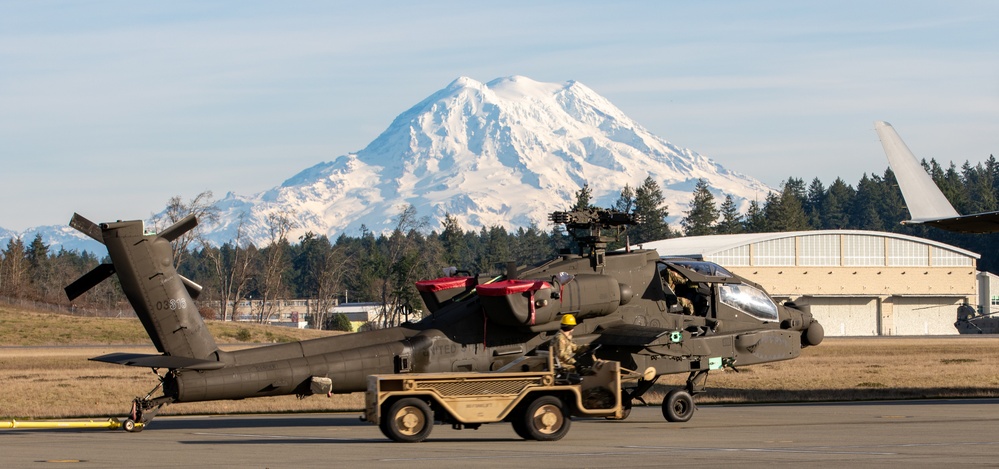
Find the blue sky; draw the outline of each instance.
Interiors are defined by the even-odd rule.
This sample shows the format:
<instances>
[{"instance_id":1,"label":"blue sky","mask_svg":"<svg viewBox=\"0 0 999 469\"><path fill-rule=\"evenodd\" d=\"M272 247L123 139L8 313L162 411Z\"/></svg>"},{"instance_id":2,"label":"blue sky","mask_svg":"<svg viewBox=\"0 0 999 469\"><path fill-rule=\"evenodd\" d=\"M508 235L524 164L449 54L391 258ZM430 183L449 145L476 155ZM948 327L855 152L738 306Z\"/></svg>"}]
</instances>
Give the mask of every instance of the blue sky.
<instances>
[{"instance_id":1,"label":"blue sky","mask_svg":"<svg viewBox=\"0 0 999 469\"><path fill-rule=\"evenodd\" d=\"M143 218L161 210L171 195L188 199L205 190L251 195L275 186L306 167L365 147L400 113L462 75L484 82L516 74L547 82L579 81L600 93L653 133L775 186L789 176L830 183L838 176L854 186L863 173L882 173L887 165L872 124L876 119L891 122L918 157L947 162L982 161L999 148L999 3L988 1L807 2L791 1L607 2L603 1L501 2L264 2L0 1L0 227L19 231L32 226L66 223L75 210L96 221Z\"/></svg>"}]
</instances>

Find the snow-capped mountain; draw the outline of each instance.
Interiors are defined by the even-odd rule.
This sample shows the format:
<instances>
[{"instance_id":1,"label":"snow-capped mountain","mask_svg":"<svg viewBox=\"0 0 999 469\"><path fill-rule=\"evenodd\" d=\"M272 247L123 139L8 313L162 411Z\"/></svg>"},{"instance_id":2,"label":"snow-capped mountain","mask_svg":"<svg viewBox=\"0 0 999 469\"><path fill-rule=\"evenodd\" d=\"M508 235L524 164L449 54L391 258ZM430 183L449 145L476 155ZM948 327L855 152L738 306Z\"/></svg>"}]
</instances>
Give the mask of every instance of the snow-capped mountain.
<instances>
[{"instance_id":1,"label":"snow-capped mountain","mask_svg":"<svg viewBox=\"0 0 999 469\"><path fill-rule=\"evenodd\" d=\"M241 223L246 237L261 247L269 242L268 214L293 213L296 226L288 237L293 241L308 231L331 236L359 236L362 225L376 234L394 229L398 216L407 205L415 206L419 218L428 217L432 228L438 227L446 212L456 217L466 230L497 225L510 229L535 223L548 230L547 213L567 209L575 202L575 193L585 184L589 184L594 206L612 207L626 184L636 189L650 175L662 188L674 226L683 216L698 178L707 179L719 204L727 193L744 209L752 199L762 199L771 189L754 178L727 170L710 159L691 150L678 147L649 132L600 95L579 82L542 83L517 75L484 83L462 76L398 116L389 127L364 149L307 168L269 191L247 196L230 193L216 203L220 213L220 224L202 227L213 244L233 241ZM101 245L63 224L29 229L18 235L28 244L39 231L53 249L82 250L104 254ZM17 233L0 231L1 249Z\"/></svg>"},{"instance_id":2,"label":"snow-capped mountain","mask_svg":"<svg viewBox=\"0 0 999 469\"><path fill-rule=\"evenodd\" d=\"M626 184L635 189L650 175L661 185L674 221L682 217L698 178L706 179L720 200L728 193L739 203L762 197L771 189L753 178L728 170L701 154L676 146L650 133L603 97L579 82L543 83L519 76L500 78L484 84L463 76L398 116L382 134L362 150L307 168L273 189L249 197L230 193L218 203L221 213L220 226L209 235L217 244L234 239L241 216L247 235L259 245L268 243L267 214L293 209L297 225L289 239L295 239L306 232L358 236L362 225L374 233L391 230L404 207L411 204L436 227L448 212L467 229L498 225L510 228L536 223L546 230L548 212L570 208L581 185L588 183L596 206L612 206Z\"/></svg>"},{"instance_id":3,"label":"snow-capped mountain","mask_svg":"<svg viewBox=\"0 0 999 469\"><path fill-rule=\"evenodd\" d=\"M29 228L20 233L0 228L0 250L6 249L10 240L18 236L24 244L26 249L38 234L42 235L42 240L49 248L49 253L56 253L61 250L82 252L86 251L97 256L99 260L106 254L106 250L102 244L97 242L67 225L49 225Z\"/></svg>"}]
</instances>

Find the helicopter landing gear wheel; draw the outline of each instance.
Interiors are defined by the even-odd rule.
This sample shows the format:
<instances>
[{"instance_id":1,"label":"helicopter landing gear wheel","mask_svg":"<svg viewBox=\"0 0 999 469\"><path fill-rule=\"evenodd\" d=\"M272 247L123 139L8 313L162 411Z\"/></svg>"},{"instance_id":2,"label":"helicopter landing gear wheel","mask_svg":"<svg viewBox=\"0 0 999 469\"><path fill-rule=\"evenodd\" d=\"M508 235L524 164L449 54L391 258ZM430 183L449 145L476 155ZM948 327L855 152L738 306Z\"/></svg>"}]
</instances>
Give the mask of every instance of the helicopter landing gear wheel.
<instances>
[{"instance_id":1,"label":"helicopter landing gear wheel","mask_svg":"<svg viewBox=\"0 0 999 469\"><path fill-rule=\"evenodd\" d=\"M430 434L434 424L432 411L425 401L415 398L404 398L392 403L382 415L382 419L378 426L386 437L398 442L420 442L426 439Z\"/></svg>"},{"instance_id":2,"label":"helicopter landing gear wheel","mask_svg":"<svg viewBox=\"0 0 999 469\"><path fill-rule=\"evenodd\" d=\"M695 407L692 395L685 390L679 389L674 389L667 394L662 403L662 414L667 421L674 422L685 422L689 421L694 413Z\"/></svg>"},{"instance_id":3,"label":"helicopter landing gear wheel","mask_svg":"<svg viewBox=\"0 0 999 469\"><path fill-rule=\"evenodd\" d=\"M568 416L563 402L558 397L545 395L539 397L529 404L521 416L521 421L527 438L542 441L555 441L564 437L568 432L571 421ZM518 430L517 424L513 429Z\"/></svg>"}]
</instances>

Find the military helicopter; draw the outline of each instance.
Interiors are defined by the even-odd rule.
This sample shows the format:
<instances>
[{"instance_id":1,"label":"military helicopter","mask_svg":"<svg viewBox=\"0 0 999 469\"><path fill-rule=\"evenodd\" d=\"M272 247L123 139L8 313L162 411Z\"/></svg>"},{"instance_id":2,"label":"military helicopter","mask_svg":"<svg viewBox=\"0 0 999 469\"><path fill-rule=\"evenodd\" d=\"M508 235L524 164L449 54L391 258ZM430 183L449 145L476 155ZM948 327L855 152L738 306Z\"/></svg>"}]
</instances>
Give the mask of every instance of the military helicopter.
<instances>
[{"instance_id":1,"label":"military helicopter","mask_svg":"<svg viewBox=\"0 0 999 469\"><path fill-rule=\"evenodd\" d=\"M531 268L508 265L504 276L459 274L452 268L446 276L416 283L429 312L422 320L390 328L235 351L222 351L208 331L194 303L202 287L178 274L172 262L170 242L198 224L192 215L157 234L145 233L142 221L120 221L98 225L75 213L69 225L106 245L112 263L100 265L65 288L69 298L75 298L114 273L159 354L111 353L91 360L153 369L161 382L144 397L136 397L123 427L131 432L141 430L165 404L294 394L300 396L365 391L367 375L391 373L536 370L548 364L540 352L559 328L562 315L570 313L577 318L576 341L588 345L594 359L615 360L643 377L622 392L628 409L664 374L689 373L685 388L672 390L663 402L663 416L670 421L688 421L694 412L694 395L703 392L710 370L796 358L804 347L820 344L825 333L805 307L775 303L759 285L733 274L716 264L685 259L663 259L655 250L629 249L607 252L607 244L639 221L634 215L608 210L587 210L551 213L550 220L565 226L578 242L579 252L567 252Z\"/></svg>"}]
</instances>

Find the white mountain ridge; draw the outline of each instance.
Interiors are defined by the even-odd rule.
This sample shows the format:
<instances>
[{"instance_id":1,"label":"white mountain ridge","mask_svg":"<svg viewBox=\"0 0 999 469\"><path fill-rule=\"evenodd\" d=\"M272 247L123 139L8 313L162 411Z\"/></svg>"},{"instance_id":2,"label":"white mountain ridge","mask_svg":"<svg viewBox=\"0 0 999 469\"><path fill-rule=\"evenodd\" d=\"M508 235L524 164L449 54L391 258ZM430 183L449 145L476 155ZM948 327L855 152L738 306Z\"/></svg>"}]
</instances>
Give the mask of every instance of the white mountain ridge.
<instances>
[{"instance_id":1,"label":"white mountain ridge","mask_svg":"<svg viewBox=\"0 0 999 469\"><path fill-rule=\"evenodd\" d=\"M340 235L359 236L362 225L376 234L391 231L404 207L410 204L437 229L448 212L467 230L499 225L511 230L534 223L548 231L547 213L571 207L582 184L589 183L594 206L611 207L626 184L636 189L649 175L661 186L674 226L685 215L697 178L706 178L719 204L729 193L744 211L750 200L762 200L771 188L751 177L728 170L704 156L655 136L597 93L579 82L541 83L518 75L483 83L462 76L398 116L383 133L362 150L307 168L270 190L249 196L230 193L216 203L220 211L220 225L206 228L208 240L218 245L235 239L241 217L246 238L259 247L269 243L267 215L285 210L294 212L297 225L288 237L293 242L308 231L334 238ZM29 229L22 236L40 231L49 244L48 227L66 249L73 249L73 238L94 243L84 236L65 232L64 225Z\"/></svg>"},{"instance_id":2,"label":"white mountain ridge","mask_svg":"<svg viewBox=\"0 0 999 469\"><path fill-rule=\"evenodd\" d=\"M698 177L706 179L720 203L728 193L744 208L752 199L761 199L772 189L754 178L730 171L701 154L674 145L650 133L601 96L580 82L544 83L516 75L484 83L463 76L398 116L388 128L364 149L306 169L270 190L248 197L228 193L219 203L221 226L211 232L210 239L219 244L235 239L240 214L244 214L244 229L257 246L268 244L267 214L292 209L298 224L289 237L292 241L309 231L319 234L358 236L362 225L374 233L391 231L405 205L412 204L420 217L429 217L431 228L439 228L446 212L454 216L466 230L499 225L510 229L535 224L548 230L547 213L571 207L582 184L589 183L595 206L612 206L626 184L637 188L649 175L661 185L674 224L684 215Z\"/></svg>"}]
</instances>

